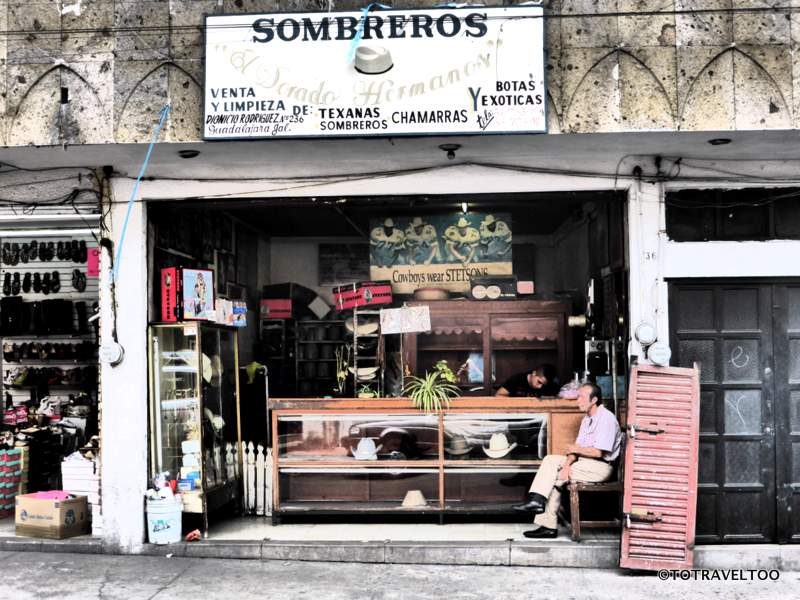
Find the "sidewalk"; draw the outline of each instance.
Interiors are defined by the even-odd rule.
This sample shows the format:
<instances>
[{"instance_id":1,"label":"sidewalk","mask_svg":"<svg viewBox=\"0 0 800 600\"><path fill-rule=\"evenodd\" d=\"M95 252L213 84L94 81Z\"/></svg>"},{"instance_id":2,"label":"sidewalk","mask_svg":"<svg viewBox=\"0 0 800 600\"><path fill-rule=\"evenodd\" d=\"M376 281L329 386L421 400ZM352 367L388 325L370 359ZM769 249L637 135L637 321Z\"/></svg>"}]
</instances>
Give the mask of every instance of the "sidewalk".
<instances>
[{"instance_id":1,"label":"sidewalk","mask_svg":"<svg viewBox=\"0 0 800 600\"><path fill-rule=\"evenodd\" d=\"M553 540L530 540L521 535L530 525L515 523L449 524L289 524L273 527L267 519L248 518L228 521L214 526L209 533L209 540L160 546L144 544L141 555L183 557L400 564L569 567L613 569L617 568L619 553L619 532L611 530L586 531L580 544L572 542L567 529L562 527L558 538ZM800 571L800 545L724 545L720 546L699 546L695 551L695 568L718 569L748 569L769 568L784 571ZM14 537L13 520L0 522L0 551L29 551L113 554L100 537L82 536L61 540Z\"/></svg>"}]
</instances>

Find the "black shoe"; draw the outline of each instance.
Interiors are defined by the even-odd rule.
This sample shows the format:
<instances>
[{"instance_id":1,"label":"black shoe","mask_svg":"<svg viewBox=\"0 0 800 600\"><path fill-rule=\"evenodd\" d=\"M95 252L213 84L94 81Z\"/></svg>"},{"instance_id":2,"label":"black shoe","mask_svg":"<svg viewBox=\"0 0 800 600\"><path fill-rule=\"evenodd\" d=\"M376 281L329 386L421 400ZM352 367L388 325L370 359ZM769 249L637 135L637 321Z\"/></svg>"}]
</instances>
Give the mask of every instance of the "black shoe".
<instances>
[{"instance_id":1,"label":"black shoe","mask_svg":"<svg viewBox=\"0 0 800 600\"><path fill-rule=\"evenodd\" d=\"M14 242L11 246L10 255L10 260L9 264L13 266L14 265L18 264L19 260L19 252L20 248L18 243Z\"/></svg>"},{"instance_id":2,"label":"black shoe","mask_svg":"<svg viewBox=\"0 0 800 600\"><path fill-rule=\"evenodd\" d=\"M39 272L35 272L33 277L33 281L32 288L35 293L41 293L42 287L41 276Z\"/></svg>"},{"instance_id":3,"label":"black shoe","mask_svg":"<svg viewBox=\"0 0 800 600\"><path fill-rule=\"evenodd\" d=\"M23 279L22 286L22 291L25 293L29 293L31 289L32 281L32 277L30 272L26 272Z\"/></svg>"},{"instance_id":4,"label":"black shoe","mask_svg":"<svg viewBox=\"0 0 800 600\"><path fill-rule=\"evenodd\" d=\"M29 246L29 255L30 261L35 261L38 257L38 243L36 240L32 240Z\"/></svg>"},{"instance_id":5,"label":"black shoe","mask_svg":"<svg viewBox=\"0 0 800 600\"><path fill-rule=\"evenodd\" d=\"M70 245L69 243L67 248L67 252L69 259L73 262L80 262L79 257L80 253L78 243L76 240L72 240Z\"/></svg>"},{"instance_id":6,"label":"black shoe","mask_svg":"<svg viewBox=\"0 0 800 600\"><path fill-rule=\"evenodd\" d=\"M80 270L76 269L73 272L72 280L72 284L74 289L79 292L84 292L86 288L87 281L85 276Z\"/></svg>"},{"instance_id":7,"label":"black shoe","mask_svg":"<svg viewBox=\"0 0 800 600\"><path fill-rule=\"evenodd\" d=\"M3 294L8 297L11 293L11 272L6 272L4 277L3 286Z\"/></svg>"},{"instance_id":8,"label":"black shoe","mask_svg":"<svg viewBox=\"0 0 800 600\"><path fill-rule=\"evenodd\" d=\"M11 286L11 295L17 296L20 293L21 285L20 275L19 272L15 272L12 279Z\"/></svg>"},{"instance_id":9,"label":"black shoe","mask_svg":"<svg viewBox=\"0 0 800 600\"><path fill-rule=\"evenodd\" d=\"M63 241L58 241L57 244L56 255L57 259L62 261L65 260L64 243Z\"/></svg>"},{"instance_id":10,"label":"black shoe","mask_svg":"<svg viewBox=\"0 0 800 600\"><path fill-rule=\"evenodd\" d=\"M41 290L43 294L48 295L50 292L51 285L50 274L49 272L45 272L42 278Z\"/></svg>"},{"instance_id":11,"label":"black shoe","mask_svg":"<svg viewBox=\"0 0 800 600\"><path fill-rule=\"evenodd\" d=\"M88 258L88 251L87 246L85 241L81 240L78 245L78 262L82 263L86 263Z\"/></svg>"},{"instance_id":12,"label":"black shoe","mask_svg":"<svg viewBox=\"0 0 800 600\"><path fill-rule=\"evenodd\" d=\"M2 264L10 264L10 260L11 248L10 243L4 242L2 248Z\"/></svg>"},{"instance_id":13,"label":"black shoe","mask_svg":"<svg viewBox=\"0 0 800 600\"><path fill-rule=\"evenodd\" d=\"M535 493L527 493L526 500L524 503L512 506L513 510L521 512L531 512L535 514L539 514L544 512L548 500L542 495Z\"/></svg>"},{"instance_id":14,"label":"black shoe","mask_svg":"<svg viewBox=\"0 0 800 600\"><path fill-rule=\"evenodd\" d=\"M21 249L20 254L20 258L23 264L24 263L28 263L29 257L29 247L27 243L23 243Z\"/></svg>"},{"instance_id":15,"label":"black shoe","mask_svg":"<svg viewBox=\"0 0 800 600\"><path fill-rule=\"evenodd\" d=\"M543 538L557 538L559 532L555 529L551 529L544 527L540 526L535 529L524 531L523 534L526 538L542 539Z\"/></svg>"},{"instance_id":16,"label":"black shoe","mask_svg":"<svg viewBox=\"0 0 800 600\"><path fill-rule=\"evenodd\" d=\"M61 286L60 281L60 277L58 271L53 271L51 279L51 289L53 293L59 292Z\"/></svg>"}]
</instances>

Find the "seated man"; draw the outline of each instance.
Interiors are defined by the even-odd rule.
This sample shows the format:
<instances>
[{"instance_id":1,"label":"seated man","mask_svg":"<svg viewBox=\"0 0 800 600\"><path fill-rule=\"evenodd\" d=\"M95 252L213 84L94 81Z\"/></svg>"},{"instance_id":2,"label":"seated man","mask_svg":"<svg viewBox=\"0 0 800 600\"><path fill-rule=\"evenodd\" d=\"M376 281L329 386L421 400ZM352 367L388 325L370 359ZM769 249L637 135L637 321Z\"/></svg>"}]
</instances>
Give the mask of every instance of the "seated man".
<instances>
[{"instance_id":1,"label":"seated man","mask_svg":"<svg viewBox=\"0 0 800 600\"><path fill-rule=\"evenodd\" d=\"M526 538L557 538L557 514L561 499L560 487L568 480L583 482L601 482L609 480L613 473L612 463L619 455L622 438L621 431L615 415L604 407L600 388L591 382L579 387L577 401L579 409L587 414L582 420L576 443L566 448L566 455L549 455L544 458L527 495L526 502L512 507L516 510L536 513L534 523L539 527L523 532Z\"/></svg>"},{"instance_id":2,"label":"seated man","mask_svg":"<svg viewBox=\"0 0 800 600\"><path fill-rule=\"evenodd\" d=\"M518 373L508 378L496 392L495 396L514 397L531 397L554 396L558 394L557 374L556 369L552 364L541 364L529 372Z\"/></svg>"}]
</instances>

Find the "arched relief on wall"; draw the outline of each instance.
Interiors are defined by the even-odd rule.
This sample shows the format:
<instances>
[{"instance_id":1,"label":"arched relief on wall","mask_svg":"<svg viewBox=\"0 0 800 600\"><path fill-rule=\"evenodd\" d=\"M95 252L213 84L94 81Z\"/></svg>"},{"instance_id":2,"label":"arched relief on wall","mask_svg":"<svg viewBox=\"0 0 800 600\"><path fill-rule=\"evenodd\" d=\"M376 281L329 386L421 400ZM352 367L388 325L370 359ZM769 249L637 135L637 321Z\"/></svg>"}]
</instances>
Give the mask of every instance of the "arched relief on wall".
<instances>
[{"instance_id":1,"label":"arched relief on wall","mask_svg":"<svg viewBox=\"0 0 800 600\"><path fill-rule=\"evenodd\" d=\"M716 55L704 65L695 77L688 89L681 110L679 128L684 130L771 129L792 129L791 109L779 84L763 65L753 57L738 48L728 48Z\"/></svg>"},{"instance_id":2,"label":"arched relief on wall","mask_svg":"<svg viewBox=\"0 0 800 600\"><path fill-rule=\"evenodd\" d=\"M565 108L562 120L564 131L580 133L665 129L675 129L675 111L666 88L649 67L641 59L623 50L615 49L601 57L586 71L572 93Z\"/></svg>"},{"instance_id":3,"label":"arched relief on wall","mask_svg":"<svg viewBox=\"0 0 800 600\"><path fill-rule=\"evenodd\" d=\"M171 109L161 140L173 142L180 141L195 141L201 139L202 89L196 77L174 62L163 62L145 72L132 87L118 111L115 127L115 141L119 143L149 142L164 106L169 102Z\"/></svg>"},{"instance_id":4,"label":"arched relief on wall","mask_svg":"<svg viewBox=\"0 0 800 600\"><path fill-rule=\"evenodd\" d=\"M107 110L97 92L82 74L65 65L57 65L43 73L25 92L18 103L16 113L10 118L7 145L41 145L109 143L110 138L110 121Z\"/></svg>"},{"instance_id":5,"label":"arched relief on wall","mask_svg":"<svg viewBox=\"0 0 800 600\"><path fill-rule=\"evenodd\" d=\"M546 96L547 126L547 133L557 134L562 132L561 117L559 113L554 99L549 90Z\"/></svg>"}]
</instances>

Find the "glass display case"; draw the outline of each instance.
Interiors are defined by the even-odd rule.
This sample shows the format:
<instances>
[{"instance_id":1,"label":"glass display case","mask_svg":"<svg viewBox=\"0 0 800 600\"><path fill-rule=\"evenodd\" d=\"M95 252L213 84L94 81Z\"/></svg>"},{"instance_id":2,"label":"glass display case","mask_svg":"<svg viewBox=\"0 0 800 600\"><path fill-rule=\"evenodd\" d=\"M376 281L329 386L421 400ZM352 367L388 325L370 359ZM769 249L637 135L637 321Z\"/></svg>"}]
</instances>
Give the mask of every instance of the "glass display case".
<instances>
[{"instance_id":1,"label":"glass display case","mask_svg":"<svg viewBox=\"0 0 800 600\"><path fill-rule=\"evenodd\" d=\"M227 505L234 505L241 496L240 466L238 452L240 436L237 332L235 328L197 322L152 325L149 329L151 457L151 475L167 471L169 479L177 479L177 490L182 493L184 512L202 514L204 528L207 532L208 513Z\"/></svg>"},{"instance_id":2,"label":"glass display case","mask_svg":"<svg viewBox=\"0 0 800 600\"><path fill-rule=\"evenodd\" d=\"M345 512L390 513L437 513L441 519L446 512L510 512L510 506L523 496L545 454L559 452L575 440L582 415L572 399L456 398L446 410L429 414L414 410L406 398L382 398L366 401L334 399L288 399L272 401L273 461L273 511L275 523L284 515Z\"/></svg>"}]
</instances>

